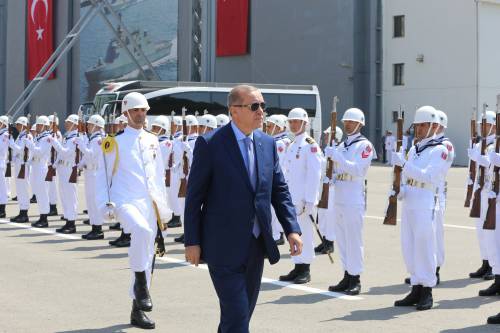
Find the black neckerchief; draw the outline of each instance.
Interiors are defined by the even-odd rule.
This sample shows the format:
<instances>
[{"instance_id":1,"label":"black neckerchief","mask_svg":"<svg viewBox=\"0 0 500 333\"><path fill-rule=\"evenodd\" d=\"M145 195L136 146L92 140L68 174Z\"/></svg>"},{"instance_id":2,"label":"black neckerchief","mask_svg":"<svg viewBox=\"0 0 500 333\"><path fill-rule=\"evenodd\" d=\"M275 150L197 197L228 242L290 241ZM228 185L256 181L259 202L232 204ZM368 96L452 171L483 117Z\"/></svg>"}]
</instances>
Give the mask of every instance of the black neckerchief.
<instances>
[{"instance_id":1,"label":"black neckerchief","mask_svg":"<svg viewBox=\"0 0 500 333\"><path fill-rule=\"evenodd\" d=\"M50 135L50 132L46 131L42 133L37 137L36 141L37 140L38 143L41 139Z\"/></svg>"},{"instance_id":2,"label":"black neckerchief","mask_svg":"<svg viewBox=\"0 0 500 333\"><path fill-rule=\"evenodd\" d=\"M100 132L97 132L93 133L90 137L89 141L91 141L96 138L98 137L102 137L102 133Z\"/></svg>"},{"instance_id":3,"label":"black neckerchief","mask_svg":"<svg viewBox=\"0 0 500 333\"><path fill-rule=\"evenodd\" d=\"M440 145L443 145L443 143L441 139L432 139L428 141L423 147L419 148L418 145L419 144L415 145L416 154L419 155L428 148L433 147Z\"/></svg>"},{"instance_id":4,"label":"black neckerchief","mask_svg":"<svg viewBox=\"0 0 500 333\"><path fill-rule=\"evenodd\" d=\"M369 140L361 134L351 142L348 144L347 145L347 140L343 142L344 148L347 149L355 143L366 140Z\"/></svg>"}]
</instances>

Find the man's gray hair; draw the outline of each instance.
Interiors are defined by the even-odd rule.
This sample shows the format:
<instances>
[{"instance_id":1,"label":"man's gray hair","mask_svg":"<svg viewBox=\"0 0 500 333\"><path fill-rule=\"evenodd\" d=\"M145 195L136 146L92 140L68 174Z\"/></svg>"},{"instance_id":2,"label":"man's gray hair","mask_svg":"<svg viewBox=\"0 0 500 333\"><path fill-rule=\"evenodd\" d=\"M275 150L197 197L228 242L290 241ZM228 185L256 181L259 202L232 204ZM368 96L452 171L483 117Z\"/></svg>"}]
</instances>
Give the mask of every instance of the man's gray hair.
<instances>
[{"instance_id":1,"label":"man's gray hair","mask_svg":"<svg viewBox=\"0 0 500 333\"><path fill-rule=\"evenodd\" d=\"M227 106L230 107L233 105L241 103L242 99L242 95L246 93L250 93L256 91L260 90L259 89L253 86L249 85L239 85L232 88L232 89L229 93L227 99Z\"/></svg>"}]
</instances>

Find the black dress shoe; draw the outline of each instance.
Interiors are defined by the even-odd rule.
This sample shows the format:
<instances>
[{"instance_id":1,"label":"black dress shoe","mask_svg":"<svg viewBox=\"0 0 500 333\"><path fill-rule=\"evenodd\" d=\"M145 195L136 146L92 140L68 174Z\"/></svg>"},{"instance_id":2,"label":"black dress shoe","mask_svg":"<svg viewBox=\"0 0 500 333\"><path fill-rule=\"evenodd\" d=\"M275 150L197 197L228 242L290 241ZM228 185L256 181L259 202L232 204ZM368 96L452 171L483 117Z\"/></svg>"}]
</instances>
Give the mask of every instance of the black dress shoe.
<instances>
[{"instance_id":1,"label":"black dress shoe","mask_svg":"<svg viewBox=\"0 0 500 333\"><path fill-rule=\"evenodd\" d=\"M5 212L6 205L4 204L0 204L0 218L5 218L6 216L6 210Z\"/></svg>"},{"instance_id":2,"label":"black dress shoe","mask_svg":"<svg viewBox=\"0 0 500 333\"><path fill-rule=\"evenodd\" d=\"M120 230L121 228L121 226L119 222L118 222L116 223L115 223L109 226L109 229L112 230Z\"/></svg>"},{"instance_id":3,"label":"black dress shoe","mask_svg":"<svg viewBox=\"0 0 500 333\"><path fill-rule=\"evenodd\" d=\"M349 275L349 282L348 286L344 291L345 294L350 295L357 295L360 293L361 287L360 280L360 276L358 275Z\"/></svg>"},{"instance_id":4,"label":"black dress shoe","mask_svg":"<svg viewBox=\"0 0 500 333\"><path fill-rule=\"evenodd\" d=\"M494 283L487 288L479 291L479 296L492 296L499 295L500 293L500 275L495 275L494 278Z\"/></svg>"},{"instance_id":5,"label":"black dress shoe","mask_svg":"<svg viewBox=\"0 0 500 333\"><path fill-rule=\"evenodd\" d=\"M294 284L304 284L310 282L311 278L310 271L310 265L308 264L298 264L298 271L297 275L293 281Z\"/></svg>"},{"instance_id":6,"label":"black dress shoe","mask_svg":"<svg viewBox=\"0 0 500 333\"><path fill-rule=\"evenodd\" d=\"M416 306L416 309L420 311L425 310L431 309L433 305L432 288L428 287L422 287L421 296L419 301Z\"/></svg>"},{"instance_id":7,"label":"black dress shoe","mask_svg":"<svg viewBox=\"0 0 500 333\"><path fill-rule=\"evenodd\" d=\"M27 212L29 211L25 210L20 210L19 215L10 219L11 222L22 223L28 223L29 221L28 215Z\"/></svg>"},{"instance_id":8,"label":"black dress shoe","mask_svg":"<svg viewBox=\"0 0 500 333\"><path fill-rule=\"evenodd\" d=\"M10 200L14 201L17 201L17 199L18 201L17 196L14 197Z\"/></svg>"},{"instance_id":9,"label":"black dress shoe","mask_svg":"<svg viewBox=\"0 0 500 333\"><path fill-rule=\"evenodd\" d=\"M104 239L104 235L102 230L102 226L98 225L94 225L93 224L92 229L89 233L82 235L83 240L84 239L91 240L95 240Z\"/></svg>"},{"instance_id":10,"label":"black dress shoe","mask_svg":"<svg viewBox=\"0 0 500 333\"><path fill-rule=\"evenodd\" d=\"M180 243L184 243L184 234L180 235L179 237L175 238L174 239L175 242Z\"/></svg>"},{"instance_id":11,"label":"black dress shoe","mask_svg":"<svg viewBox=\"0 0 500 333\"><path fill-rule=\"evenodd\" d=\"M37 200L35 195L34 194L30 200L30 203L37 203Z\"/></svg>"},{"instance_id":12,"label":"black dress shoe","mask_svg":"<svg viewBox=\"0 0 500 333\"><path fill-rule=\"evenodd\" d=\"M31 224L34 227L40 228L44 228L48 227L48 223L47 216L46 214L41 214L39 220Z\"/></svg>"},{"instance_id":13,"label":"black dress shoe","mask_svg":"<svg viewBox=\"0 0 500 333\"><path fill-rule=\"evenodd\" d=\"M75 221L67 221L65 225L61 228L56 229L56 232L66 234L71 234L76 233Z\"/></svg>"},{"instance_id":14,"label":"black dress shoe","mask_svg":"<svg viewBox=\"0 0 500 333\"><path fill-rule=\"evenodd\" d=\"M85 219L85 221L84 219L82 223L86 225L90 225L90 220L89 219Z\"/></svg>"},{"instance_id":15,"label":"black dress shoe","mask_svg":"<svg viewBox=\"0 0 500 333\"><path fill-rule=\"evenodd\" d=\"M130 234L126 234L126 232L123 237L115 242L114 246L121 248L124 247L130 247L130 240L131 242Z\"/></svg>"},{"instance_id":16,"label":"black dress shoe","mask_svg":"<svg viewBox=\"0 0 500 333\"><path fill-rule=\"evenodd\" d=\"M493 280L495 277L492 271L492 270L491 266L483 277L484 280Z\"/></svg>"},{"instance_id":17,"label":"black dress shoe","mask_svg":"<svg viewBox=\"0 0 500 333\"><path fill-rule=\"evenodd\" d=\"M137 307L140 310L148 312L152 310L153 307L147 284L146 274L144 270L141 272L135 272L135 280L133 290Z\"/></svg>"},{"instance_id":18,"label":"black dress shoe","mask_svg":"<svg viewBox=\"0 0 500 333\"><path fill-rule=\"evenodd\" d=\"M398 307L409 306L414 306L420 301L422 292L422 285L413 285L410 293L404 298L400 300L395 301L394 306Z\"/></svg>"},{"instance_id":19,"label":"black dress shoe","mask_svg":"<svg viewBox=\"0 0 500 333\"><path fill-rule=\"evenodd\" d=\"M275 242L277 246L282 245L286 244L285 243L284 238L284 234L282 233L280 233L280 238L277 240Z\"/></svg>"},{"instance_id":20,"label":"black dress shoe","mask_svg":"<svg viewBox=\"0 0 500 333\"><path fill-rule=\"evenodd\" d=\"M172 218L167 224L168 228L174 228L181 227L182 225L182 223L180 219L180 216L175 215L174 214Z\"/></svg>"},{"instance_id":21,"label":"black dress shoe","mask_svg":"<svg viewBox=\"0 0 500 333\"><path fill-rule=\"evenodd\" d=\"M346 290L349 286L349 275L347 271L346 272L345 270L343 279L336 285L332 286L329 286L328 290L332 292L342 292Z\"/></svg>"},{"instance_id":22,"label":"black dress shoe","mask_svg":"<svg viewBox=\"0 0 500 333\"><path fill-rule=\"evenodd\" d=\"M83 210L83 214L88 214L88 210L84 209L86 210Z\"/></svg>"},{"instance_id":23,"label":"black dress shoe","mask_svg":"<svg viewBox=\"0 0 500 333\"><path fill-rule=\"evenodd\" d=\"M470 273L469 272L469 277L472 278L484 278L485 274L487 273L489 268L491 268L487 259L482 261L482 265L477 271Z\"/></svg>"},{"instance_id":24,"label":"black dress shoe","mask_svg":"<svg viewBox=\"0 0 500 333\"><path fill-rule=\"evenodd\" d=\"M131 325L144 329L154 329L155 327L155 322L148 318L144 312L144 311L140 310L136 303L134 299L131 315L131 322L130 320Z\"/></svg>"},{"instance_id":25,"label":"black dress shoe","mask_svg":"<svg viewBox=\"0 0 500 333\"><path fill-rule=\"evenodd\" d=\"M291 270L288 274L280 276L279 279L279 281L294 281L296 277L297 277L299 273L299 269L297 264L296 264L293 270Z\"/></svg>"},{"instance_id":26,"label":"black dress shoe","mask_svg":"<svg viewBox=\"0 0 500 333\"><path fill-rule=\"evenodd\" d=\"M50 209L48 215L49 216L56 216L58 215L57 206L56 204L50 204Z\"/></svg>"},{"instance_id":27,"label":"black dress shoe","mask_svg":"<svg viewBox=\"0 0 500 333\"><path fill-rule=\"evenodd\" d=\"M492 316L488 317L487 322L489 324L500 324L500 312L499 314Z\"/></svg>"}]
</instances>

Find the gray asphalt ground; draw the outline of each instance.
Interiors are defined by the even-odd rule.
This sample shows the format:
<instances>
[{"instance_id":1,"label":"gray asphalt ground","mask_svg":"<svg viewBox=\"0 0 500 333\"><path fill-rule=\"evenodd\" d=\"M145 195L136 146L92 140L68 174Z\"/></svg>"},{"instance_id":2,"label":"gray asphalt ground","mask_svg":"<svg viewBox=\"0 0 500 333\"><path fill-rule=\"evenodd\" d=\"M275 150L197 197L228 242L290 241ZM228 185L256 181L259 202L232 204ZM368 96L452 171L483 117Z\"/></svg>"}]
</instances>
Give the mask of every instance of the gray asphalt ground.
<instances>
[{"instance_id":1,"label":"gray asphalt ground","mask_svg":"<svg viewBox=\"0 0 500 333\"><path fill-rule=\"evenodd\" d=\"M487 316L500 312L499 297L477 297L478 290L488 287L491 282L468 278L468 273L478 268L480 262L478 246L473 223L468 217L468 211L463 207L466 168L453 168L448 176L449 185L448 208L446 214L446 262L441 272L441 285L434 289L434 309L417 313L413 308L395 308L392 303L406 294L410 288L402 283L406 275L399 242L399 224L395 227L382 225L391 176L391 168L373 165L369 172L368 205L365 223L365 272L362 276L362 295L352 298L326 292L328 286L338 282L343 275L338 255L334 254L335 263L331 265L325 255L317 257L312 266L312 282L297 289L275 281L279 275L288 272L292 266L287 247L281 246L282 260L274 266L266 264L260 296L251 324L251 332L499 332L500 328L485 324ZM128 324L131 302L127 296L131 273L128 269L127 250L109 247L108 240L116 238L120 232L106 230L106 240L82 241L80 236L91 228L80 223L86 216L81 214L77 234L63 237L53 231L64 222L52 217L49 229L33 229L27 224L20 225L0 219L0 332L69 332L73 333L122 332L140 332ZM179 228L169 230L167 256L157 261L151 292L155 308L150 315L156 322L156 332L216 332L219 315L218 303L206 268L185 265L183 246L172 241L183 231ZM17 204L10 201L7 211L8 218L17 214ZM36 205L31 205L30 214L32 221L37 218ZM80 197L83 198L83 188L80 183Z\"/></svg>"}]
</instances>

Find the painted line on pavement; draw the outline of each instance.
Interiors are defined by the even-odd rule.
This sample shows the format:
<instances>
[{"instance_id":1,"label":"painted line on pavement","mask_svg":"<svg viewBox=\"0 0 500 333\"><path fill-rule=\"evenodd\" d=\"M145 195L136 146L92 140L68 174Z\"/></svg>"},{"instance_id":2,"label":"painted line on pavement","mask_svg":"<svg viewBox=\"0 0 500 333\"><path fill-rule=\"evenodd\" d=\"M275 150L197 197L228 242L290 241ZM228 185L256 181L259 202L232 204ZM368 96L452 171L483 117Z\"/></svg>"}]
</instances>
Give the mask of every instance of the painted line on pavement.
<instances>
[{"instance_id":1,"label":"painted line on pavement","mask_svg":"<svg viewBox=\"0 0 500 333\"><path fill-rule=\"evenodd\" d=\"M286 288L305 292L311 294L317 294L333 298L351 301L361 300L364 298L357 296L351 296L340 293L332 292L306 286L302 285L298 285L273 279L262 277L262 282L271 284ZM10 225L37 232L46 234L50 234L67 239L80 240L81 237L69 234L61 234L56 232L55 229L47 228L38 228L32 227L29 223L25 224L12 222L4 220L0 220L0 224ZM157 257L156 260L183 265L201 269L208 270L207 264L201 264L197 267L183 260L171 257Z\"/></svg>"},{"instance_id":2,"label":"painted line on pavement","mask_svg":"<svg viewBox=\"0 0 500 333\"><path fill-rule=\"evenodd\" d=\"M454 228L459 229L472 230L476 230L476 228L474 227L469 226L465 226L449 224L442 224L446 227ZM384 221L384 217L378 216L374 216L366 215L365 218L380 220ZM401 222L400 218L396 220L399 222Z\"/></svg>"}]
</instances>

